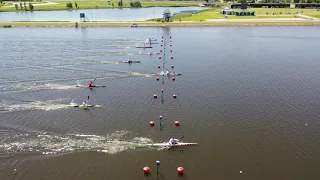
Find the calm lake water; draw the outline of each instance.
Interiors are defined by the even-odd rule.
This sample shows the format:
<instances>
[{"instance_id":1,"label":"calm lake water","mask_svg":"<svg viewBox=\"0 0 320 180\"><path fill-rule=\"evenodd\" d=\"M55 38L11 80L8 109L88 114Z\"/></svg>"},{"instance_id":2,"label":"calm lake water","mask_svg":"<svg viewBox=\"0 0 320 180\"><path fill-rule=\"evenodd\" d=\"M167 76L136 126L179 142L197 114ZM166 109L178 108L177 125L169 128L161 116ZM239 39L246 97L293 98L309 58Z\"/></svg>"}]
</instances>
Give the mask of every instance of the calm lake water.
<instances>
[{"instance_id":1,"label":"calm lake water","mask_svg":"<svg viewBox=\"0 0 320 180\"><path fill-rule=\"evenodd\" d=\"M0 77L0 179L42 179L51 180L124 179L209 179L284 180L319 179L320 151L319 94L320 86L319 53L320 31L317 27L193 27L191 28L132 28L22 28L0 29L1 42ZM140 55L135 45L143 42L145 38L156 38L160 41L162 36L166 37L166 50L173 50L166 53L165 66L169 69L174 64L174 72L181 73L174 81L167 78L156 82L157 65L162 65L159 56ZM173 136L177 138L184 136L183 141L200 143L197 147L177 148L171 150L146 147L146 143L167 141ZM79 104L90 95L90 104L103 104L103 108L86 110L66 107L72 100ZM86 88L75 88L76 84L85 85L95 78L96 85L106 85L106 88L97 88L92 91ZM118 63L125 60L129 57L142 62L135 64ZM184 176L178 177L175 170L179 165L185 168ZM145 165L151 168L150 177L144 177L142 169ZM160 99L153 99L153 93L161 94L161 89L164 89L163 104ZM161 46L157 43L150 51L159 53ZM156 174L156 159L161 162L159 175ZM159 129L159 115L164 117L161 129ZM154 127L148 126L151 120L157 121ZM181 124L180 128L173 125L177 119ZM177 94L177 99L172 98L172 94Z\"/></svg>"},{"instance_id":2,"label":"calm lake water","mask_svg":"<svg viewBox=\"0 0 320 180\"><path fill-rule=\"evenodd\" d=\"M89 21L142 21L155 18L161 18L164 10L169 9L171 13L179 13L180 11L191 10L200 10L205 9L200 7L155 7L153 8L132 8L98 9L81 10L67 11L68 10L62 11L44 11L22 12L0 12L0 22L23 21L80 21L80 13L85 13L85 15Z\"/></svg>"}]
</instances>

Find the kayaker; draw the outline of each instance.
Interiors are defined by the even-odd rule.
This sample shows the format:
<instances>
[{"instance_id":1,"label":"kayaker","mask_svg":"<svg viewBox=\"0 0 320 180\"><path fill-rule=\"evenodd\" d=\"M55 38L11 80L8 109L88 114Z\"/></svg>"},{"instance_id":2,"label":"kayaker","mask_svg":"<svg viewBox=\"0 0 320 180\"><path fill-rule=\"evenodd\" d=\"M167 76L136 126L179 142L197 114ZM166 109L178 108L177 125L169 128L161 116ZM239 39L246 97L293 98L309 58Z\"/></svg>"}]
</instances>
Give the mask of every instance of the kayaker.
<instances>
[{"instance_id":1,"label":"kayaker","mask_svg":"<svg viewBox=\"0 0 320 180\"><path fill-rule=\"evenodd\" d=\"M87 106L87 101L83 101L82 105L85 106Z\"/></svg>"},{"instance_id":2,"label":"kayaker","mask_svg":"<svg viewBox=\"0 0 320 180\"><path fill-rule=\"evenodd\" d=\"M129 57L127 62L129 63L132 63L132 61Z\"/></svg>"},{"instance_id":3,"label":"kayaker","mask_svg":"<svg viewBox=\"0 0 320 180\"><path fill-rule=\"evenodd\" d=\"M91 87L93 87L93 82L91 81L88 86Z\"/></svg>"},{"instance_id":4,"label":"kayaker","mask_svg":"<svg viewBox=\"0 0 320 180\"><path fill-rule=\"evenodd\" d=\"M169 141L169 145L171 146L178 143L176 142L178 141L176 138L175 140L173 136Z\"/></svg>"}]
</instances>

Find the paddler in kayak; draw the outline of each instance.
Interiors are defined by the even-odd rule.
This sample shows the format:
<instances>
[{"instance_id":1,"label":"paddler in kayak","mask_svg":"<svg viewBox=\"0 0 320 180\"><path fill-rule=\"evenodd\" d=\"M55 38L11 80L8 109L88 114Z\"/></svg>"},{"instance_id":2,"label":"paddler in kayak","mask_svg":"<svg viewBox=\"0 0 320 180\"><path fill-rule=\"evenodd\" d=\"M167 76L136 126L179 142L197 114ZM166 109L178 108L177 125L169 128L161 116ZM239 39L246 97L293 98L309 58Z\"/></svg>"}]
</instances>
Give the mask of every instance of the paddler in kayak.
<instances>
[{"instance_id":1,"label":"paddler in kayak","mask_svg":"<svg viewBox=\"0 0 320 180\"><path fill-rule=\"evenodd\" d=\"M128 58L127 63L129 63L129 64L133 62L130 58Z\"/></svg>"},{"instance_id":2,"label":"paddler in kayak","mask_svg":"<svg viewBox=\"0 0 320 180\"><path fill-rule=\"evenodd\" d=\"M89 87L94 87L93 82L91 81L88 86Z\"/></svg>"},{"instance_id":3,"label":"paddler in kayak","mask_svg":"<svg viewBox=\"0 0 320 180\"><path fill-rule=\"evenodd\" d=\"M173 136L169 141L169 145L171 146L178 143L179 140L174 138Z\"/></svg>"}]
</instances>

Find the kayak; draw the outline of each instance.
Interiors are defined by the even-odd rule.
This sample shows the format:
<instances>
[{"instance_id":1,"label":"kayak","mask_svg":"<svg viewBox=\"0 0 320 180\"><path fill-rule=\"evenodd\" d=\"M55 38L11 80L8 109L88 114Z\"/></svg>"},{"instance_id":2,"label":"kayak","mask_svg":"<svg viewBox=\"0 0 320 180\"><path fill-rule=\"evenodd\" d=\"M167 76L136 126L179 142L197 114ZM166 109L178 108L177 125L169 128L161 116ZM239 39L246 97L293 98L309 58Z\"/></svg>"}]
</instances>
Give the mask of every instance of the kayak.
<instances>
[{"instance_id":1,"label":"kayak","mask_svg":"<svg viewBox=\"0 0 320 180\"><path fill-rule=\"evenodd\" d=\"M136 46L136 48L152 48L152 46Z\"/></svg>"},{"instance_id":2,"label":"kayak","mask_svg":"<svg viewBox=\"0 0 320 180\"><path fill-rule=\"evenodd\" d=\"M139 54L146 55L156 55L161 54L159 52L155 52L143 53L142 52Z\"/></svg>"},{"instance_id":3,"label":"kayak","mask_svg":"<svg viewBox=\"0 0 320 180\"><path fill-rule=\"evenodd\" d=\"M85 86L81 86L77 85L76 87L80 87L89 88L94 88L105 87L107 86L103 85L99 86L100 85L96 86L91 86L93 87Z\"/></svg>"},{"instance_id":4,"label":"kayak","mask_svg":"<svg viewBox=\"0 0 320 180\"><path fill-rule=\"evenodd\" d=\"M132 62L125 61L120 61L123 63L130 63L128 64L133 63L141 63L141 61L130 61Z\"/></svg>"},{"instance_id":5,"label":"kayak","mask_svg":"<svg viewBox=\"0 0 320 180\"><path fill-rule=\"evenodd\" d=\"M171 145L168 143L155 143L153 144L147 144L148 146L163 147L174 147L179 146L177 147L184 146L196 146L199 144L195 143L179 143L172 145Z\"/></svg>"},{"instance_id":6,"label":"kayak","mask_svg":"<svg viewBox=\"0 0 320 180\"><path fill-rule=\"evenodd\" d=\"M67 107L72 108L89 108L93 107L98 108L103 107L103 105L82 105L74 104L70 104L68 105L67 106Z\"/></svg>"}]
</instances>

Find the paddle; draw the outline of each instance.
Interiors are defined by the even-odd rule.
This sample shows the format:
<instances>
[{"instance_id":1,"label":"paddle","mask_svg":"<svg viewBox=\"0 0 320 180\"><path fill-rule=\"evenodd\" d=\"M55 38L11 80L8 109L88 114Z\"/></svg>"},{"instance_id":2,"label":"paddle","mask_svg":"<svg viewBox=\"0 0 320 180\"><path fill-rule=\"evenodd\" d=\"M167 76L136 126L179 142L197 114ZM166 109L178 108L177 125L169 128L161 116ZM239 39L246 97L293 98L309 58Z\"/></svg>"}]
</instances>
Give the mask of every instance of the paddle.
<instances>
[{"instance_id":1,"label":"paddle","mask_svg":"<svg viewBox=\"0 0 320 180\"><path fill-rule=\"evenodd\" d=\"M93 87L96 79L97 78L94 78L92 86L93 84Z\"/></svg>"}]
</instances>

